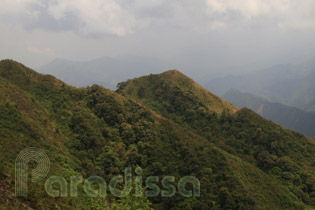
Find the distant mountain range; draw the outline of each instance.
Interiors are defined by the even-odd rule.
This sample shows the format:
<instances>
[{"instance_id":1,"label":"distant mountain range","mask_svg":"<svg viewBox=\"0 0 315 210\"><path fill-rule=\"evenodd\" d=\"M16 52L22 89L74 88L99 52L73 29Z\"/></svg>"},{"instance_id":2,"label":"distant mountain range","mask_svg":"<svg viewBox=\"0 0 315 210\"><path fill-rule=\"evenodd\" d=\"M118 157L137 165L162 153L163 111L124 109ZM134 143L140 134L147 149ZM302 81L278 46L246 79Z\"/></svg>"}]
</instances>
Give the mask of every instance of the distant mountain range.
<instances>
[{"instance_id":1,"label":"distant mountain range","mask_svg":"<svg viewBox=\"0 0 315 210\"><path fill-rule=\"evenodd\" d=\"M217 78L212 78L207 82L203 82L204 86L216 94L221 96L232 88L258 96L265 98L271 102L277 102L282 104L299 108L306 111L315 112L315 60L296 65L277 65L268 69L235 76L233 75ZM65 82L73 86L82 87L98 84L110 89L114 90L118 82L146 74L161 72L162 70L167 69L172 65L163 63L153 59L145 58L129 58L128 56L116 58L105 57L83 62L79 62L62 59L57 59L46 65L38 69L39 72L56 76Z\"/></svg>"},{"instance_id":2,"label":"distant mountain range","mask_svg":"<svg viewBox=\"0 0 315 210\"><path fill-rule=\"evenodd\" d=\"M255 96L251 94L242 92L235 89L232 89L222 96L223 98L237 106L238 108L242 108L247 107L251 109L265 118L273 121L285 127L302 133L315 139L315 113L303 111L303 110L278 103L272 103L267 100L260 97Z\"/></svg>"},{"instance_id":3,"label":"distant mountain range","mask_svg":"<svg viewBox=\"0 0 315 210\"><path fill-rule=\"evenodd\" d=\"M315 112L315 59L298 65L278 65L264 70L236 76L232 76L234 75L212 79L204 85L208 89L221 96L232 88L245 92L247 92L257 96L265 98L271 102L277 102L302 109L306 111Z\"/></svg>"},{"instance_id":4,"label":"distant mountain range","mask_svg":"<svg viewBox=\"0 0 315 210\"><path fill-rule=\"evenodd\" d=\"M59 78L65 82L73 86L80 87L90 86L94 84L97 84L113 90L115 89L118 82L122 81L142 75L161 71L166 68L167 65L165 65L158 61L147 58L142 58L141 61L137 58L120 58L102 57L97 59L86 61L78 62L80 61L72 61L64 59L59 58L46 65L39 68L38 71L42 73L49 74L53 75Z\"/></svg>"}]
</instances>

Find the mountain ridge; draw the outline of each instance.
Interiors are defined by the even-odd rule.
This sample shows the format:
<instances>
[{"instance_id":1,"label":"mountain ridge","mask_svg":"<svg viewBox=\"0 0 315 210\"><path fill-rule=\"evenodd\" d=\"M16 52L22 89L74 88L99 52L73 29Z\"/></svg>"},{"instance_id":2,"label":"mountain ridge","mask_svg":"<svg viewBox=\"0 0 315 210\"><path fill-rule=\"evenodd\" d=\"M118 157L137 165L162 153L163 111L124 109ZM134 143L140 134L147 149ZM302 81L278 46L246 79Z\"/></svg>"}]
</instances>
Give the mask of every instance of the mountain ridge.
<instances>
[{"instance_id":1,"label":"mountain ridge","mask_svg":"<svg viewBox=\"0 0 315 210\"><path fill-rule=\"evenodd\" d=\"M144 178L153 175L173 175L177 179L183 176L192 175L201 180L201 197L186 199L177 194L172 199L154 198L129 198L118 200L110 195L106 200L81 195L76 198L67 198L52 199L42 190L43 182L32 184L29 197L20 201L35 209L53 207L66 209L85 208L101 208L110 209L117 205L123 209L122 204L132 209L142 208L148 210L149 206L156 210L201 209L302 209L314 204L314 170L303 165L315 166L314 154L315 146L303 135L287 130L264 119L249 109L234 110L234 106L194 84L192 80L177 71L171 71L157 75L151 75L119 84L118 91L114 92L97 85L85 88L74 88L52 77L35 73L30 78L27 73L24 78L13 74L3 73L15 65L18 75L27 68L13 61L0 61L0 140L1 146L0 163L0 173L14 177L14 161L17 154L26 147L33 146L45 149L51 160L51 170L49 175L62 175L67 179L72 175L81 174L84 178L93 175L98 175L108 180L128 166L132 167L141 166ZM14 207L4 199L12 198L3 196L0 204L1 208ZM140 87L146 88L143 92L139 94ZM12 182L9 191L15 189ZM163 116L159 118L154 112Z\"/></svg>"},{"instance_id":2,"label":"mountain ridge","mask_svg":"<svg viewBox=\"0 0 315 210\"><path fill-rule=\"evenodd\" d=\"M73 86L80 87L90 86L94 84L97 84L113 90L116 88L116 84L121 81L138 76L142 75L151 71L158 72L167 67L156 60L139 58L128 59L128 55L126 58L120 57L113 58L111 57L102 57L91 60L85 61L74 61L63 59L56 59L49 63L39 68L38 71L44 73L53 75L61 79L69 84Z\"/></svg>"},{"instance_id":3,"label":"mountain ridge","mask_svg":"<svg viewBox=\"0 0 315 210\"><path fill-rule=\"evenodd\" d=\"M199 100L200 106L210 110L213 108L212 111L218 114L222 113L224 110L231 113L235 113L238 109L231 104L215 95L201 86L190 78L181 73L179 70L171 70L158 74L154 74L137 78L120 83L116 91L124 95L132 95L136 99L142 98L146 98L150 97L151 99L156 101L160 100L158 97L168 91L178 91L179 97L186 100ZM172 100L170 97L166 100ZM129 85L131 88L127 89ZM149 93L153 92L153 94Z\"/></svg>"}]
</instances>

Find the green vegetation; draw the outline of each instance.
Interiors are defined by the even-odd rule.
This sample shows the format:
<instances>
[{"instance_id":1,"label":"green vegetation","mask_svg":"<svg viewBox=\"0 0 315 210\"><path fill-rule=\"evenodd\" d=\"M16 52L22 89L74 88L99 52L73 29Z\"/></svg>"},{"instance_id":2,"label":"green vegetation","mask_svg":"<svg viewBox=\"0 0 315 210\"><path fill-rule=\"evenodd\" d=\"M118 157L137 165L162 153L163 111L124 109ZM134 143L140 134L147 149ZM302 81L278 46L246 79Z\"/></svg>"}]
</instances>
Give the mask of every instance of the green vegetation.
<instances>
[{"instance_id":1,"label":"green vegetation","mask_svg":"<svg viewBox=\"0 0 315 210\"><path fill-rule=\"evenodd\" d=\"M51 76L39 74L16 62L4 59L0 64L0 196L0 208L30 207L36 209L52 209L58 207L62 209L141 209L146 210L181 209L305 209L315 205L315 157L315 143L301 134L283 128L262 118L248 109L240 110L204 89L193 81L177 71L169 71L159 75L152 75L120 83L117 93L96 85L78 89L67 85ZM80 175L85 179L93 175L102 176L108 184L110 179L116 175L121 174L126 167L135 168L139 165L143 170L143 179L149 176L175 176L176 180L189 175L197 177L201 183L201 197L186 198L177 193L174 197L164 198L160 196L149 198L137 198L132 194L125 198L119 199L112 196L108 192L106 198L91 198L84 193L82 187L79 187L78 197L54 198L49 197L44 190L44 181L30 184L29 194L28 198L17 198L12 195L14 191L14 161L20 151L31 146L44 149L51 161L51 169L48 175L63 176L69 182L70 176Z\"/></svg>"}]
</instances>

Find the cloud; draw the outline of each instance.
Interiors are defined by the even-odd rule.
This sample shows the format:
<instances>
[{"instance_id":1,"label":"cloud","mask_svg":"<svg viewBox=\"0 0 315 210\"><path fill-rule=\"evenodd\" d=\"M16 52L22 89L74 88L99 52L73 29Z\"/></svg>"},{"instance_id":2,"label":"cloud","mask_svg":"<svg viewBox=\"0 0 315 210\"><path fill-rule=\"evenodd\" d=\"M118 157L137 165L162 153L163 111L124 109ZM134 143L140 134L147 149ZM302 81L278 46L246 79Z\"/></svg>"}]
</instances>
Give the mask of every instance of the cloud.
<instances>
[{"instance_id":1,"label":"cloud","mask_svg":"<svg viewBox=\"0 0 315 210\"><path fill-rule=\"evenodd\" d=\"M58 0L49 3L48 8L48 12L55 20L60 21L66 20L69 14L74 14L81 26L75 29L84 35L92 33L112 34L120 36L124 36L132 33L137 26L136 21L134 16L127 11L122 8L119 4L112 0L95 0L92 2L88 0Z\"/></svg>"},{"instance_id":2,"label":"cloud","mask_svg":"<svg viewBox=\"0 0 315 210\"><path fill-rule=\"evenodd\" d=\"M13 22L15 23L23 21L32 21L37 18L38 18L38 12L31 9L29 8L32 6L36 5L40 5L40 0L3 0L1 1L0 14L0 21L3 22Z\"/></svg>"},{"instance_id":3,"label":"cloud","mask_svg":"<svg viewBox=\"0 0 315 210\"><path fill-rule=\"evenodd\" d=\"M207 27L211 30L218 30L232 26L238 28L254 28L258 27L273 28L287 28L302 29L315 28L315 0L305 0L301 1L291 0L197 0L193 1L187 0L175 0L171 1L161 0L95 0L91 1L87 0L2 0L0 10L0 21L7 24L17 24L28 30L38 29L50 31L70 31L85 37L94 37L110 35L123 37L134 33L142 29L154 27L164 31L171 29L182 29L194 31L199 31Z\"/></svg>"},{"instance_id":4,"label":"cloud","mask_svg":"<svg viewBox=\"0 0 315 210\"><path fill-rule=\"evenodd\" d=\"M94 0L92 1L86 0L9 0L5 0L1 2L0 13L0 21L10 23L18 23L27 29L40 28L48 30L65 31L71 31L86 36L98 34L105 34L123 36L133 33L136 28L141 27L144 23L143 21L135 19L134 15L123 8L118 3L113 0Z\"/></svg>"},{"instance_id":5,"label":"cloud","mask_svg":"<svg viewBox=\"0 0 315 210\"><path fill-rule=\"evenodd\" d=\"M302 1L290 0L219 0L205 0L206 2L208 15L213 21L215 25L217 21L223 22L227 25L243 24L243 26L254 24L259 24L271 27L276 26L282 28L297 28L295 29L311 28L315 28L315 0L306 0Z\"/></svg>"},{"instance_id":6,"label":"cloud","mask_svg":"<svg viewBox=\"0 0 315 210\"><path fill-rule=\"evenodd\" d=\"M27 50L29 53L34 54L44 54L52 56L56 56L55 55L54 51L50 48L44 48L32 47L28 47Z\"/></svg>"},{"instance_id":7,"label":"cloud","mask_svg":"<svg viewBox=\"0 0 315 210\"><path fill-rule=\"evenodd\" d=\"M41 2L38 0L3 0L1 1L0 14L3 15L16 15L16 14L24 12L26 8L30 5L34 4L38 4Z\"/></svg>"},{"instance_id":8,"label":"cloud","mask_svg":"<svg viewBox=\"0 0 315 210\"><path fill-rule=\"evenodd\" d=\"M150 8L159 7L165 4L165 0L134 0L133 4L134 4L135 7L140 8Z\"/></svg>"}]
</instances>

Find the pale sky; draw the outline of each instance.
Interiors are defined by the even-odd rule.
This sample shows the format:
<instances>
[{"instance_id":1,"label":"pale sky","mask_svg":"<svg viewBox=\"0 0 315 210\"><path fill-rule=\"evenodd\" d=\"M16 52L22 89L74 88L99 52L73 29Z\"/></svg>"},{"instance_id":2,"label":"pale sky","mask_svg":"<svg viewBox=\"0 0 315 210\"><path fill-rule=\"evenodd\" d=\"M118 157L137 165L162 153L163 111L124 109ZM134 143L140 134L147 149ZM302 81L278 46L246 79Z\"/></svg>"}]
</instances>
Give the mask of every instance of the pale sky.
<instances>
[{"instance_id":1,"label":"pale sky","mask_svg":"<svg viewBox=\"0 0 315 210\"><path fill-rule=\"evenodd\" d=\"M156 59L161 62L169 63L170 68L175 68L202 73L209 71L217 72L227 70L237 70L267 67L274 64L298 61L304 59L315 58L315 0L188 0L1 0L0 15L0 59L11 58L24 63L30 67L37 68L57 58L61 58L79 61L92 59L105 56L113 57L144 58Z\"/></svg>"}]
</instances>

